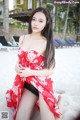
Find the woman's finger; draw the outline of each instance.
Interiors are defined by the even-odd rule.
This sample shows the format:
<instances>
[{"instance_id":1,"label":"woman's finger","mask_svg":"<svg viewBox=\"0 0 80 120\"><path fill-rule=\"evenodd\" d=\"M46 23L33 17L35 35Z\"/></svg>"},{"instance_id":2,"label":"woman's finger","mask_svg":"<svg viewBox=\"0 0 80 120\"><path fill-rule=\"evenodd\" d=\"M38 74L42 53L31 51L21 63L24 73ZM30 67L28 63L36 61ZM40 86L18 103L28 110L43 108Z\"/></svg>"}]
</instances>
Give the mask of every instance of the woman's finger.
<instances>
[{"instance_id":1,"label":"woman's finger","mask_svg":"<svg viewBox=\"0 0 80 120\"><path fill-rule=\"evenodd\" d=\"M24 71L21 69L20 68L19 73L22 73Z\"/></svg>"}]
</instances>

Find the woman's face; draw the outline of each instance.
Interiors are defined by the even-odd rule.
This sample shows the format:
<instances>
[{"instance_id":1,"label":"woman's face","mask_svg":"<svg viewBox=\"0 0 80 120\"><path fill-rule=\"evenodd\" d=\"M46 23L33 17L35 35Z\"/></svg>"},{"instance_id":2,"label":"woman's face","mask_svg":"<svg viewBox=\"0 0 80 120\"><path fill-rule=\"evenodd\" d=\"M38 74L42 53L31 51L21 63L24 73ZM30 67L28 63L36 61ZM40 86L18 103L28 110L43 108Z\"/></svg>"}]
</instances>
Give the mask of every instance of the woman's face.
<instances>
[{"instance_id":1,"label":"woman's face","mask_svg":"<svg viewBox=\"0 0 80 120\"><path fill-rule=\"evenodd\" d=\"M32 19L31 24L32 32L41 32L44 28L46 25L46 15L45 17L44 13L40 12L38 12L34 14Z\"/></svg>"}]
</instances>

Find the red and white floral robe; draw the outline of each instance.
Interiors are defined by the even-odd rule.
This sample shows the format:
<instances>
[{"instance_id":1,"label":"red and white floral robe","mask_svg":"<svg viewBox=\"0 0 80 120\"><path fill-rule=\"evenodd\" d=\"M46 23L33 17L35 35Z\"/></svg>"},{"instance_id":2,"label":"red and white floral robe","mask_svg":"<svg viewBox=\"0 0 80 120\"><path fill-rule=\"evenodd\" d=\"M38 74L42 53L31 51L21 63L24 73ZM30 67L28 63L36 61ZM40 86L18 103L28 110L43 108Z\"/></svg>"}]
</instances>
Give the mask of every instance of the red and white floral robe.
<instances>
[{"instance_id":1,"label":"red and white floral robe","mask_svg":"<svg viewBox=\"0 0 80 120\"><path fill-rule=\"evenodd\" d=\"M61 115L59 111L59 110L56 99L54 95L53 86L52 88L53 82L53 81L50 77L46 77L30 76L25 78L22 78L17 74L14 81L12 88L9 90L7 90L6 94L7 106L11 108L14 108L14 119L15 119L17 111L20 101L23 91L24 85L24 80L22 79L25 79L26 82L34 86L42 95L50 110L56 117L60 117ZM26 67L30 67L28 68L35 70L40 70L44 69L44 62L45 58L44 56L39 54L38 52L33 50L28 51L24 51L20 49L22 48L19 48L18 56L19 58L19 62L22 66ZM39 108L39 105L40 104L35 104L38 105ZM36 102L38 103L38 101Z\"/></svg>"}]
</instances>

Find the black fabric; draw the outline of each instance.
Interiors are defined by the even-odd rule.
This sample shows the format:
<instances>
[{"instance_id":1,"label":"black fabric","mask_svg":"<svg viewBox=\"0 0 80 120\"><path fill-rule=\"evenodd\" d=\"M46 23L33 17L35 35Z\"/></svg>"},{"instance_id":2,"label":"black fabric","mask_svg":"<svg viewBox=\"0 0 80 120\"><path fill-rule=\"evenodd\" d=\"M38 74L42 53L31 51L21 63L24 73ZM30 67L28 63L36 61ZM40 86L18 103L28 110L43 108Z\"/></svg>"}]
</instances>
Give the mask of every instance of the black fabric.
<instances>
[{"instance_id":1,"label":"black fabric","mask_svg":"<svg viewBox=\"0 0 80 120\"><path fill-rule=\"evenodd\" d=\"M26 82L24 84L24 88L28 89L29 90L34 94L37 96L39 96L39 92L38 91L33 85L29 84Z\"/></svg>"}]
</instances>

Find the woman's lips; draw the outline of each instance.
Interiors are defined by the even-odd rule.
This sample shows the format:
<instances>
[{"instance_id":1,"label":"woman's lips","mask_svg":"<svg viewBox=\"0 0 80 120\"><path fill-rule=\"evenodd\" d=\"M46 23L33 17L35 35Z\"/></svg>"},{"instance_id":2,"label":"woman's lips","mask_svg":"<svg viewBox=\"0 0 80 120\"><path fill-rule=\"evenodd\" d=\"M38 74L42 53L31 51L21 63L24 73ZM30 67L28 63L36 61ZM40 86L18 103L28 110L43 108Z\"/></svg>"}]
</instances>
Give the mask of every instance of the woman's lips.
<instances>
[{"instance_id":1,"label":"woman's lips","mask_svg":"<svg viewBox=\"0 0 80 120\"><path fill-rule=\"evenodd\" d=\"M39 29L37 27L33 27L33 29Z\"/></svg>"}]
</instances>

